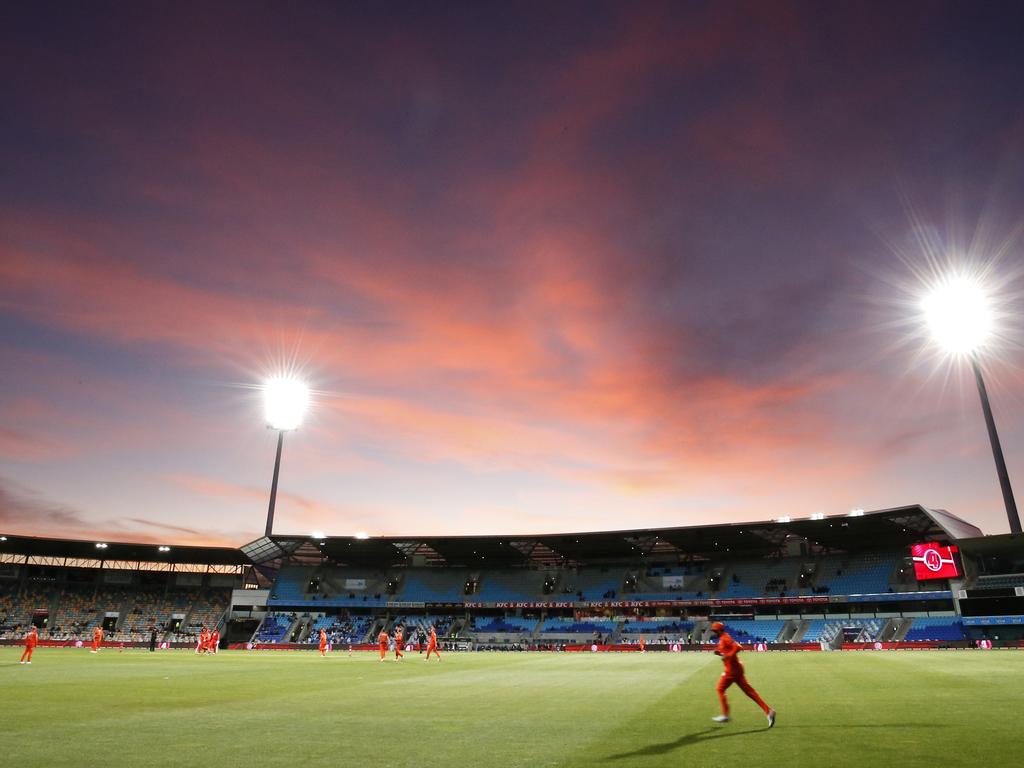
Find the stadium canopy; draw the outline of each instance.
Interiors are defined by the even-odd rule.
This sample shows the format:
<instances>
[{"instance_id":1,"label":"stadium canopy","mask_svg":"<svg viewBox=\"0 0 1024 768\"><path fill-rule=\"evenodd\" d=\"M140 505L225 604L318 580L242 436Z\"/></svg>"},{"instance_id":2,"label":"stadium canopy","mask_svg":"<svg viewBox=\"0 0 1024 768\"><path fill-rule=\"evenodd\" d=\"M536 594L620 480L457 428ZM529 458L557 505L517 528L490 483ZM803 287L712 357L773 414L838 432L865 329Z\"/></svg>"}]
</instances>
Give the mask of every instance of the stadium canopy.
<instances>
[{"instance_id":1,"label":"stadium canopy","mask_svg":"<svg viewBox=\"0 0 1024 768\"><path fill-rule=\"evenodd\" d=\"M580 533L521 535L410 537L319 537L274 535L273 540L294 562L323 563L368 567L415 565L464 566L486 568L529 566L580 565L611 560L702 561L784 555L802 544L807 554L850 552L887 547L897 548L924 541L949 542L983 535L978 528L945 511L915 505L846 515L746 523Z\"/></svg>"},{"instance_id":2,"label":"stadium canopy","mask_svg":"<svg viewBox=\"0 0 1024 768\"><path fill-rule=\"evenodd\" d=\"M176 564L217 565L249 565L250 561L239 548L168 545L152 543L127 543L106 541L61 539L23 536L6 534L0 540L0 554L44 558L63 558L73 560L89 560Z\"/></svg>"}]
</instances>

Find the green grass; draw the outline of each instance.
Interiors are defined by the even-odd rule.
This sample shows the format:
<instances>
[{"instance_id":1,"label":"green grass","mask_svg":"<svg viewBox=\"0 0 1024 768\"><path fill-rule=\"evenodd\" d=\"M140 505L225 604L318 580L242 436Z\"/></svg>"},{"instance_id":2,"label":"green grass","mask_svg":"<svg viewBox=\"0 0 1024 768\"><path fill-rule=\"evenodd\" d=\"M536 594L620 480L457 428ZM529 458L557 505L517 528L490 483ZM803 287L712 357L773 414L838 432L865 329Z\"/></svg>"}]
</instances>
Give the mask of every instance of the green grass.
<instances>
[{"instance_id":1,"label":"green grass","mask_svg":"<svg viewBox=\"0 0 1024 768\"><path fill-rule=\"evenodd\" d=\"M712 654L447 654L439 664L413 653L402 663L379 663L373 654L336 654L326 659L307 652L233 652L206 659L186 652L105 651L97 656L80 649L38 649L31 667L17 664L21 649L0 648L0 742L4 766L132 766L235 766L307 768L311 766L464 767L609 766L857 766L1015 766L1024 764L1024 653L1008 651L799 653L744 654L749 680L780 713L777 727L768 732L762 712L736 688L729 689L734 721L724 727L711 722L718 709L714 687L722 665Z\"/></svg>"}]
</instances>

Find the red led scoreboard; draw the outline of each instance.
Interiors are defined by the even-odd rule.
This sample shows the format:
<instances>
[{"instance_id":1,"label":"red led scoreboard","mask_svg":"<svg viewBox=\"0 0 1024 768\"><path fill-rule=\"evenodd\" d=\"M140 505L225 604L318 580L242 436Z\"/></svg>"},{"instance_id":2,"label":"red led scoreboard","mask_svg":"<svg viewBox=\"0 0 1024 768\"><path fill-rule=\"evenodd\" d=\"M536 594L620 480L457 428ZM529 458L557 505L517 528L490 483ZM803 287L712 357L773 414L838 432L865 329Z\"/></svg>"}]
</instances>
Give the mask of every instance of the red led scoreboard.
<instances>
[{"instance_id":1,"label":"red led scoreboard","mask_svg":"<svg viewBox=\"0 0 1024 768\"><path fill-rule=\"evenodd\" d=\"M919 581L935 579L956 578L963 574L957 557L958 547L954 546L943 546L932 543L922 543L911 546L915 576Z\"/></svg>"}]
</instances>

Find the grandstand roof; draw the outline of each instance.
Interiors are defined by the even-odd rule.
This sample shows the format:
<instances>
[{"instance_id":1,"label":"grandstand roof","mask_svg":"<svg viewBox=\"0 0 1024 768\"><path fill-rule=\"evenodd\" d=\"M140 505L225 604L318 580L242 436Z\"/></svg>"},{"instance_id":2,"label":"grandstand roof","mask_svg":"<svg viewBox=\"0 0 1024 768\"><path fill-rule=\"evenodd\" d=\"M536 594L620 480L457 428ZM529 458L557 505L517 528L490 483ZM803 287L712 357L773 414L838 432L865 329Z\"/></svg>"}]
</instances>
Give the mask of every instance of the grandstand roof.
<instances>
[{"instance_id":1,"label":"grandstand roof","mask_svg":"<svg viewBox=\"0 0 1024 768\"><path fill-rule=\"evenodd\" d=\"M922 541L949 541L982 535L978 528L942 510L930 510L917 505L847 515L747 523L565 534L422 537L330 537L319 539L303 536L276 536L272 538L285 550L304 553L302 557L351 565L372 566L412 564L419 555L426 564L501 567L524 565L584 564L602 560L639 558L713 560L736 556L771 556L785 551L792 541L805 542L811 552L855 551L885 546L900 547Z\"/></svg>"},{"instance_id":2,"label":"grandstand roof","mask_svg":"<svg viewBox=\"0 0 1024 768\"><path fill-rule=\"evenodd\" d=\"M170 545L169 551L162 552L157 548L161 545L150 543L127 543L91 540L87 541L80 540L4 535L0 540L0 553L31 556L113 561L162 562L177 564L223 565L244 565L250 562L239 549L230 547L210 547ZM101 548L97 547L98 542L106 545Z\"/></svg>"}]
</instances>

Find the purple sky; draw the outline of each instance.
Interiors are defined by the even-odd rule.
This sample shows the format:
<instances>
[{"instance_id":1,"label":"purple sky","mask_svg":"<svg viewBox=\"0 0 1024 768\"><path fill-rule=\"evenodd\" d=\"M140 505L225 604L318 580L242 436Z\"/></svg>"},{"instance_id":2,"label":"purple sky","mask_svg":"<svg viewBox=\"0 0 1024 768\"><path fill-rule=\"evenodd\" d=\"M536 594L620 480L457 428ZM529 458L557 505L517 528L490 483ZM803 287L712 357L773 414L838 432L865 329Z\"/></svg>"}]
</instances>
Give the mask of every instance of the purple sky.
<instances>
[{"instance_id":1,"label":"purple sky","mask_svg":"<svg viewBox=\"0 0 1024 768\"><path fill-rule=\"evenodd\" d=\"M243 3L10 4L0 14L0 521L4 533L239 544L262 533L275 446L252 385L281 367L298 367L319 394L306 425L286 437L276 531L292 533L451 534L586 530L724 522L917 504L946 508L993 534L1008 527L973 381L915 336L914 275L931 263L986 265L1009 310L1020 307L1022 242L1012 239L1024 216L1024 9L1012 3L508 3ZM1011 314L985 366L1011 477L1024 489L1024 356Z\"/></svg>"}]
</instances>

